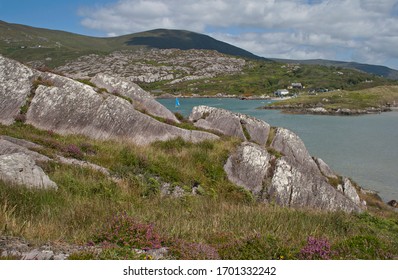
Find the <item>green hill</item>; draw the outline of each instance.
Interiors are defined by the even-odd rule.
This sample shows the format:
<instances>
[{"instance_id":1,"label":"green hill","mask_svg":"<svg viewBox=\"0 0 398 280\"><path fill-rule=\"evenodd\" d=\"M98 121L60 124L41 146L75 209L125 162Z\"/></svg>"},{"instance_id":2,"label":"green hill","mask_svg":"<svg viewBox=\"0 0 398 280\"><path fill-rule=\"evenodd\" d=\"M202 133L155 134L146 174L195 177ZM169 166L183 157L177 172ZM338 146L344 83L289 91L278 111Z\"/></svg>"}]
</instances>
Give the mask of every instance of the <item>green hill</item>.
<instances>
[{"instance_id":1,"label":"green hill","mask_svg":"<svg viewBox=\"0 0 398 280\"><path fill-rule=\"evenodd\" d=\"M0 53L6 56L23 62L36 61L44 61L47 66L54 67L61 65L68 61L83 55L92 53L105 54L118 50L135 49L138 47L142 47L166 49L175 48L183 50L194 49L216 50L220 53L254 59L261 59L261 58L249 52L229 44L214 39L205 35L188 31L159 29L116 37L108 38L99 38L80 35L67 32L37 28L16 24L11 24L0 20ZM50 61L45 59L49 57L55 58Z\"/></svg>"},{"instance_id":2,"label":"green hill","mask_svg":"<svg viewBox=\"0 0 398 280\"><path fill-rule=\"evenodd\" d=\"M67 61L75 59L80 56L93 53L100 54L105 54L119 50L134 49L138 47L142 47L166 49L174 48L184 50L193 49L214 50L224 54L243 57L249 59L275 61L285 63L294 63L316 65L331 66L359 70L363 72L391 79L398 80L398 71L384 66L363 64L352 62L347 62L324 60L300 60L266 59L251 53L245 50L215 39L209 36L193 32L180 30L157 29L149 31L109 38L100 38L87 36L61 31L38 28L17 24L11 24L0 20L0 53L8 57L24 62L39 61L43 62L50 67L54 67L62 65ZM52 58L50 61L48 57Z\"/></svg>"}]
</instances>

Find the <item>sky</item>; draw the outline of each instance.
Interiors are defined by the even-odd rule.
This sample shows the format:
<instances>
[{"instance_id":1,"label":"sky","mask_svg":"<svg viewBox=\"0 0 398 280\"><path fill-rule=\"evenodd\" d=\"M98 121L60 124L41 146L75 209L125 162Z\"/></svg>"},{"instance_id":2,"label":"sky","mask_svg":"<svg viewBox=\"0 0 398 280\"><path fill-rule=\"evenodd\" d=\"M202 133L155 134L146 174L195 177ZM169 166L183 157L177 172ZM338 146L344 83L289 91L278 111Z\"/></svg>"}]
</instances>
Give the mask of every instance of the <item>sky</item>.
<instances>
[{"instance_id":1,"label":"sky","mask_svg":"<svg viewBox=\"0 0 398 280\"><path fill-rule=\"evenodd\" d=\"M206 34L249 51L257 55L270 58L305 59L327 59L384 65L398 70L398 0L220 0L71 0L67 1L47 0L0 0L0 20L44 28L62 30L86 35L104 37L121 35L159 28L182 29Z\"/></svg>"}]
</instances>

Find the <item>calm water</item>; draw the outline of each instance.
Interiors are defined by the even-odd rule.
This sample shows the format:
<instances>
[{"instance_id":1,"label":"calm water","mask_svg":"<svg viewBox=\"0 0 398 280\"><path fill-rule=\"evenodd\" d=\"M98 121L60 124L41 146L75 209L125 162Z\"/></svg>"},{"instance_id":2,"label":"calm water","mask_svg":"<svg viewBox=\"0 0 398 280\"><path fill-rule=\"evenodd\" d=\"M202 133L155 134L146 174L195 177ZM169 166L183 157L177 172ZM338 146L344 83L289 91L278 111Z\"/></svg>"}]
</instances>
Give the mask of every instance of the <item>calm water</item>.
<instances>
[{"instance_id":1,"label":"calm water","mask_svg":"<svg viewBox=\"0 0 398 280\"><path fill-rule=\"evenodd\" d=\"M206 105L221 108L250 115L267 122L271 125L284 127L293 131L301 137L311 155L321 158L336 172L342 175L350 177L366 188L377 190L384 200L398 199L398 112L392 112L375 115L368 115L352 117L304 115L292 115L282 114L276 110L261 110L255 109L270 101L256 100L218 99L211 98L207 99L194 98L190 99L180 99L181 107L177 110L173 99L158 99L158 101L174 112L180 112L187 117L195 105Z\"/></svg>"}]
</instances>

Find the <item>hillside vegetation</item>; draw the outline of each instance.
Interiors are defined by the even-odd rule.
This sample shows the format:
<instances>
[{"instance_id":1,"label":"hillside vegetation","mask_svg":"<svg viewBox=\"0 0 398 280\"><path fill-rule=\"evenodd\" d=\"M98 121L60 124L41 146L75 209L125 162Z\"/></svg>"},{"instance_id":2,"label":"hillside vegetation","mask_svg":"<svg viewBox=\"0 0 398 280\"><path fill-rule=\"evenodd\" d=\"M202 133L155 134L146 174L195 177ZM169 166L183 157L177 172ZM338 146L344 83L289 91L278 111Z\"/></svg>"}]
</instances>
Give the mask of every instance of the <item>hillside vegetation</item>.
<instances>
[{"instance_id":1,"label":"hillside vegetation","mask_svg":"<svg viewBox=\"0 0 398 280\"><path fill-rule=\"evenodd\" d=\"M388 108L388 106L397 106L398 102L398 86L381 86L362 90L346 91L336 91L314 95L303 94L298 97L273 103L269 107L291 106L302 107L309 107L313 108L318 107L322 107L329 110L335 110L344 108L349 109L353 109L366 110L370 108Z\"/></svg>"},{"instance_id":2,"label":"hillside vegetation","mask_svg":"<svg viewBox=\"0 0 398 280\"><path fill-rule=\"evenodd\" d=\"M43 163L42 167L59 187L57 191L35 191L0 182L0 231L2 235L22 236L37 245L52 242L64 242L76 244L90 244L100 246L101 250L89 250L73 254L70 258L81 259L139 259L148 257L130 249L158 248L165 246L169 248L168 258L178 259L389 259L398 257L398 217L396 213L390 212L380 202L369 200L370 212L359 214L288 209L256 202L248 192L236 187L227 180L223 166L228 155L240 141L232 138L225 138L221 141L206 141L200 144L190 144L179 139L165 142L158 142L146 147L111 141L95 141L82 136L61 136L49 131L41 131L20 122L10 126L0 126L0 134L29 140L45 146L39 151L53 158L57 154L91 161L111 170L112 178L91 169L55 163ZM184 190L184 196L162 195L162 187L165 183ZM196 195L191 194L193 186L197 188Z\"/></svg>"},{"instance_id":3,"label":"hillside vegetation","mask_svg":"<svg viewBox=\"0 0 398 280\"><path fill-rule=\"evenodd\" d=\"M274 91L288 87L293 83L301 83L306 89L297 90L291 90L291 93L307 92L310 89L321 89L334 90L338 89L355 90L384 85L396 84L396 82L378 77L354 70L331 67L311 65L286 64L256 61L248 61L240 74L224 75L220 75L214 78L210 78L171 84L167 81L163 81L152 83L139 83L143 88L150 91L161 90L164 92L188 95L196 94L199 95L215 95L219 93L228 95L245 96L245 97L266 95L273 96Z\"/></svg>"}]
</instances>

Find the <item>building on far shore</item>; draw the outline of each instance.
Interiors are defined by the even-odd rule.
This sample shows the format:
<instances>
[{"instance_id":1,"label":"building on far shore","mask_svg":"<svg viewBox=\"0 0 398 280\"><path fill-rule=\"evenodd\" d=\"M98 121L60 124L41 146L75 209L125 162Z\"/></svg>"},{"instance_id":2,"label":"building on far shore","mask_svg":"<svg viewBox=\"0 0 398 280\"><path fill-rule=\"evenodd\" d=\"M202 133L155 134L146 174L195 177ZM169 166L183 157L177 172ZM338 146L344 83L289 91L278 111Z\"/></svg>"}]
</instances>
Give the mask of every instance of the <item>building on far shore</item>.
<instances>
[{"instance_id":1,"label":"building on far shore","mask_svg":"<svg viewBox=\"0 0 398 280\"><path fill-rule=\"evenodd\" d=\"M273 93L276 94L274 95L281 97L281 96L285 96L289 94L289 91L286 89L279 89Z\"/></svg>"}]
</instances>

